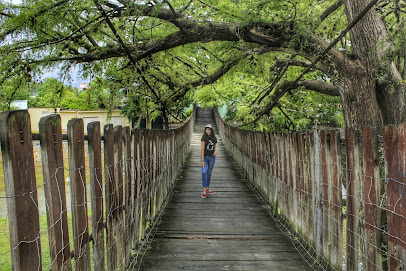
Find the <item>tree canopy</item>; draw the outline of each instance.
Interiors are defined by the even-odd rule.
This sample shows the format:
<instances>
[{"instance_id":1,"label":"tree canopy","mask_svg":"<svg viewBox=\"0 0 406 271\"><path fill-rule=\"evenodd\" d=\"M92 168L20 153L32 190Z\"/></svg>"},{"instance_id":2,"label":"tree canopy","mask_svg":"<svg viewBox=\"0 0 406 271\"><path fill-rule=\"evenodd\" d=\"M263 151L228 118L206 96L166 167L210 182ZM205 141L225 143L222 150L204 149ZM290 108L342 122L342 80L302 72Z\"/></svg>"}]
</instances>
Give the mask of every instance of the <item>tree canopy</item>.
<instances>
[{"instance_id":1,"label":"tree canopy","mask_svg":"<svg viewBox=\"0 0 406 271\"><path fill-rule=\"evenodd\" d=\"M230 105L228 119L236 124L259 128L301 128L319 123L323 125L343 125L343 116L348 127L374 126L379 128L386 124L406 121L405 75L406 57L405 22L406 2L402 0L337 0L312 1L228 0L131 1L127 0L25 0L21 5L15 5L0 1L0 83L18 87L33 82L44 71L61 69L61 78L67 77L72 67L77 66L83 75L113 82L111 91L124 91L127 95L127 115L144 107L166 118L182 105L195 101L205 105Z\"/></svg>"}]
</instances>

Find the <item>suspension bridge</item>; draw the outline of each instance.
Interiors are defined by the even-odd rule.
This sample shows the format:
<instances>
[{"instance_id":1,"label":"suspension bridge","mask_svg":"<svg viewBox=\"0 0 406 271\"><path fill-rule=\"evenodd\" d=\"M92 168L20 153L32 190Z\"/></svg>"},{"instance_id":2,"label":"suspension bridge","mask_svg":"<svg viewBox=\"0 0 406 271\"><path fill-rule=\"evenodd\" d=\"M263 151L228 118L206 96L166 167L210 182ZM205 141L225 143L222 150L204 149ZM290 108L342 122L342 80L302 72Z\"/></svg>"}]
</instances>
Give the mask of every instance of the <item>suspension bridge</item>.
<instances>
[{"instance_id":1,"label":"suspension bridge","mask_svg":"<svg viewBox=\"0 0 406 271\"><path fill-rule=\"evenodd\" d=\"M256 196L246 183L239 170L233 162L220 138L218 146L218 154L213 172L211 189L215 191L215 195L210 195L205 199L199 198L202 192L200 158L201 145L200 140L203 134L205 124L210 123L215 124L214 114L212 110L198 108L194 127L190 153L185 163L180 177L175 184L170 200L157 227L155 235L143 258L140 270L312 270L292 244L291 240L282 232L278 228L267 209ZM213 129L218 132L217 127Z\"/></svg>"},{"instance_id":2,"label":"suspension bridge","mask_svg":"<svg viewBox=\"0 0 406 271\"><path fill-rule=\"evenodd\" d=\"M403 270L405 266L406 238L404 232L406 212L404 190L406 166L406 125L388 126L381 135L369 128L361 130L317 130L305 132L273 133L242 130L226 124L215 110L196 108L189 120L180 128L169 130L140 130L108 124L101 128L99 121L88 124L86 135L83 119L72 119L67 126L67 134L62 134L61 120L58 115L45 116L39 123L40 131L38 135L31 133L30 118L26 110L0 113L0 133L5 190L0 196L1 215L0 258L3 270L265 270ZM200 139L207 123L213 123L218 140L218 154L213 172L211 188L216 194L201 199Z\"/></svg>"}]
</instances>

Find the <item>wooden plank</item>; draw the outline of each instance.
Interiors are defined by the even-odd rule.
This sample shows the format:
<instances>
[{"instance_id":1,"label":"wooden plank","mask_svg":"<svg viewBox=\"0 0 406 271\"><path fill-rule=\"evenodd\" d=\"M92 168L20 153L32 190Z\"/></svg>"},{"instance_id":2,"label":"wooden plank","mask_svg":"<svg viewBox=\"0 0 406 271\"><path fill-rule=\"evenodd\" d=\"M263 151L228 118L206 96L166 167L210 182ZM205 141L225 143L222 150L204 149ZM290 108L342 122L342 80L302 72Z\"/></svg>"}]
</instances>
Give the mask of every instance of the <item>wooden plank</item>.
<instances>
[{"instance_id":1,"label":"wooden plank","mask_svg":"<svg viewBox=\"0 0 406 271\"><path fill-rule=\"evenodd\" d=\"M280 138L281 150L281 185L282 201L283 205L281 207L281 212L285 219L289 220L288 219L287 215L290 213L288 213L289 205L288 187L287 166L287 146L286 134L281 134Z\"/></svg>"},{"instance_id":2,"label":"wooden plank","mask_svg":"<svg viewBox=\"0 0 406 271\"><path fill-rule=\"evenodd\" d=\"M406 180L406 123L396 126L389 126L384 128L384 137L385 163L387 186L387 212L388 242L389 264L390 270L405 270L406 266L406 234L405 230L406 224L405 220L406 212L406 196L404 195Z\"/></svg>"},{"instance_id":3,"label":"wooden plank","mask_svg":"<svg viewBox=\"0 0 406 271\"><path fill-rule=\"evenodd\" d=\"M279 133L275 134L276 138L276 143L275 141L276 147L276 179L277 189L276 189L279 205L279 209L277 210L278 214L279 215L282 211L284 207L284 195L283 172L282 168L283 166L283 159L282 161L283 156L282 152L283 148L281 142L281 135L282 134Z\"/></svg>"},{"instance_id":4,"label":"wooden plank","mask_svg":"<svg viewBox=\"0 0 406 271\"><path fill-rule=\"evenodd\" d=\"M133 151L134 159L134 181L133 192L134 190L133 197L134 206L133 209L132 218L134 221L134 231L132 235L133 236L132 241L132 245L134 248L139 240L140 234L141 208L141 177L140 154L141 156L140 147L140 135L139 130L135 129L133 131L133 143L134 153Z\"/></svg>"},{"instance_id":5,"label":"wooden plank","mask_svg":"<svg viewBox=\"0 0 406 271\"><path fill-rule=\"evenodd\" d=\"M358 265L360 261L358 251L360 242L358 233L359 227L359 202L360 172L361 170L359 164L360 155L359 132L351 129L346 129L347 167L347 202L346 200L347 207L346 216L347 220L346 237L346 255L347 261L346 268L349 270L358 270Z\"/></svg>"},{"instance_id":6,"label":"wooden plank","mask_svg":"<svg viewBox=\"0 0 406 271\"><path fill-rule=\"evenodd\" d=\"M297 168L296 180L297 184L296 187L298 191L298 209L299 231L305 239L306 242L308 242L307 235L306 222L306 217L305 184L305 168L306 170L304 159L305 151L304 146L305 148L303 134L299 132L297 135L297 147L298 149L296 166Z\"/></svg>"},{"instance_id":7,"label":"wooden plank","mask_svg":"<svg viewBox=\"0 0 406 271\"><path fill-rule=\"evenodd\" d=\"M161 210L161 208L164 198L165 182L163 173L164 173L163 169L164 165L163 159L164 159L165 138L166 132L162 132L157 135L158 139L159 138L158 142L157 151L157 175L159 180L159 184L157 190L157 206L158 210Z\"/></svg>"},{"instance_id":8,"label":"wooden plank","mask_svg":"<svg viewBox=\"0 0 406 271\"><path fill-rule=\"evenodd\" d=\"M320 130L320 140L321 166L321 185L322 213L322 227L323 231L322 238L322 247L323 257L330 262L331 260L331 255L330 224L330 197L329 193L330 189L330 183L329 166L330 164L328 160L330 156L330 145L328 141L328 133L324 130Z\"/></svg>"},{"instance_id":9,"label":"wooden plank","mask_svg":"<svg viewBox=\"0 0 406 271\"><path fill-rule=\"evenodd\" d=\"M123 171L123 158L122 135L122 125L114 126L114 169L114 184L113 184L117 210L116 214L113 218L113 228L117 250L118 264L119 270L124 270L125 266L124 235L124 212L123 214L124 206Z\"/></svg>"},{"instance_id":10,"label":"wooden plank","mask_svg":"<svg viewBox=\"0 0 406 271\"><path fill-rule=\"evenodd\" d=\"M342 207L341 173L341 158L340 135L338 131L332 130L330 133L330 161L331 165L330 180L331 209L331 217L330 221L331 229L331 264L336 270L342 270L342 234L343 230Z\"/></svg>"},{"instance_id":11,"label":"wooden plank","mask_svg":"<svg viewBox=\"0 0 406 271\"><path fill-rule=\"evenodd\" d=\"M295 195L294 191L295 187L293 176L294 168L294 161L295 157L294 157L293 134L291 133L287 133L286 135L287 143L286 141L287 147L286 157L287 161L287 170L286 170L288 186L287 187L288 192L287 196L288 204L287 216L291 225L292 225L294 229L296 228L295 221L296 217L295 216Z\"/></svg>"},{"instance_id":12,"label":"wooden plank","mask_svg":"<svg viewBox=\"0 0 406 271\"><path fill-rule=\"evenodd\" d=\"M112 124L106 124L104 127L104 162L105 184L105 198L106 220L106 239L107 261L107 270L116 270L117 266L117 245L115 241L115 231L113 221L117 215L117 201L115 193L115 168L114 164L115 159L114 150L114 129Z\"/></svg>"},{"instance_id":13,"label":"wooden plank","mask_svg":"<svg viewBox=\"0 0 406 271\"><path fill-rule=\"evenodd\" d=\"M140 177L141 193L141 203L140 207L141 217L141 239L145 238L147 222L148 197L147 196L147 187L148 183L147 178L148 175L147 170L147 149L146 130L141 131L140 148L141 146L140 153L140 169L141 173Z\"/></svg>"},{"instance_id":14,"label":"wooden plank","mask_svg":"<svg viewBox=\"0 0 406 271\"><path fill-rule=\"evenodd\" d=\"M298 175L300 174L298 164L298 154L297 133L295 132L291 133L290 132L291 158L291 174L292 196L292 202L291 219L294 231L298 231L301 227L300 222L300 212L298 204L300 202L299 193L299 180Z\"/></svg>"},{"instance_id":15,"label":"wooden plank","mask_svg":"<svg viewBox=\"0 0 406 271\"><path fill-rule=\"evenodd\" d=\"M44 187L47 211L47 221L49 236L49 240L51 263L51 270L71 270L69 232L67 214L66 196L63 157L62 141L61 120L60 115L50 115L40 119L39 128L41 151L41 156L43 172Z\"/></svg>"},{"instance_id":16,"label":"wooden plank","mask_svg":"<svg viewBox=\"0 0 406 271\"><path fill-rule=\"evenodd\" d=\"M156 146L157 142L156 131L151 131L150 137L151 141L151 156L150 163L151 189L150 196L151 200L150 215L151 219L150 219L152 224L153 223L155 219L156 211L157 213L156 204L156 190L158 185L157 182L157 171L156 173L157 167L156 169L157 161L157 151Z\"/></svg>"},{"instance_id":17,"label":"wooden plank","mask_svg":"<svg viewBox=\"0 0 406 271\"><path fill-rule=\"evenodd\" d=\"M168 168L164 171L166 171L166 185L165 183L166 188L165 192L166 194L167 192L170 186L170 180L171 176L170 173L171 155L170 141L171 139L171 132L169 131L167 131L166 136L166 144L165 153L166 151L165 160L166 158L165 166L166 164ZM199 171L200 173L200 168ZM165 193L165 197L166 195Z\"/></svg>"},{"instance_id":18,"label":"wooden plank","mask_svg":"<svg viewBox=\"0 0 406 271\"><path fill-rule=\"evenodd\" d=\"M382 270L382 256L380 252L382 248L380 244L381 236L380 237L381 220L380 209L378 209L380 197L380 191L379 186L380 180L379 165L378 138L377 133L370 128L364 128L362 131L363 153L364 157L363 162L364 172L364 190L365 216L366 246L365 250L367 259L366 264L367 270Z\"/></svg>"},{"instance_id":19,"label":"wooden plank","mask_svg":"<svg viewBox=\"0 0 406 271\"><path fill-rule=\"evenodd\" d=\"M38 202L33 151L31 132L30 117L27 111L12 111L0 113L0 135L5 185L7 204L9 228L9 233L11 253L11 261L13 270L22 271L35 269L42 270L39 217Z\"/></svg>"},{"instance_id":20,"label":"wooden plank","mask_svg":"<svg viewBox=\"0 0 406 271\"><path fill-rule=\"evenodd\" d=\"M176 184L171 200L162 219L158 226L157 234L154 240L149 246L139 270L275 270L275 268L282 270L312 270L293 247L290 240L282 233L278 229L267 210L249 191L244 179L236 174L236 168L219 142L221 150L216 160L215 170L213 174L213 190L217 193L205 199L200 198L200 168L196 158L200 152L199 143L200 133L194 137L194 144L192 144L190 157L183 168L181 178ZM243 153L240 149L247 152L255 161L255 156L248 148L232 145L235 157L242 160ZM239 137L235 131L235 138L241 138L241 143L248 141L248 134L244 132ZM248 170L252 170L252 165L247 160L243 162Z\"/></svg>"},{"instance_id":21,"label":"wooden plank","mask_svg":"<svg viewBox=\"0 0 406 271\"><path fill-rule=\"evenodd\" d=\"M93 249L93 256L94 270L98 271L105 270L105 257L104 244L105 240L104 235L104 219L103 196L103 178L101 152L101 129L100 122L92 122L87 125L88 141L89 164L91 193L91 214L92 227Z\"/></svg>"},{"instance_id":22,"label":"wooden plank","mask_svg":"<svg viewBox=\"0 0 406 271\"><path fill-rule=\"evenodd\" d=\"M69 167L69 173L70 177L72 214L73 234L75 265L75 270L89 270L90 266L89 235L87 204L85 162L85 154L84 147L85 143L84 138L84 128L83 119L70 119L67 126L68 134L68 145Z\"/></svg>"},{"instance_id":23,"label":"wooden plank","mask_svg":"<svg viewBox=\"0 0 406 271\"><path fill-rule=\"evenodd\" d=\"M146 166L146 216L146 222L148 222L146 229L148 230L151 225L152 219L153 208L152 187L153 183L152 168L152 149L151 130L146 130L145 136L146 144L146 154L145 158Z\"/></svg>"},{"instance_id":24,"label":"wooden plank","mask_svg":"<svg viewBox=\"0 0 406 271\"><path fill-rule=\"evenodd\" d=\"M133 226L132 217L133 212L132 207L133 207L132 200L132 167L133 159L132 155L131 136L131 129L127 126L122 128L123 153L124 175L124 199L125 219L124 230L124 244L125 266L129 266L128 265L130 258L131 241L131 236L134 230Z\"/></svg>"},{"instance_id":25,"label":"wooden plank","mask_svg":"<svg viewBox=\"0 0 406 271\"><path fill-rule=\"evenodd\" d=\"M305 189L306 197L305 202L306 200L306 208L307 208L306 212L308 232L309 239L309 243L314 247L316 246L316 231L314 231L315 227L316 219L314 195L314 173L314 145L313 138L310 132L306 132L305 136L306 152L306 171L305 169L306 174L305 183L306 181Z\"/></svg>"},{"instance_id":26,"label":"wooden plank","mask_svg":"<svg viewBox=\"0 0 406 271\"><path fill-rule=\"evenodd\" d=\"M322 180L322 151L320 135L318 130L314 130L313 134L314 146L314 178L315 182L314 184L315 216L314 215L315 221L316 230L315 237L316 251L318 255L323 255L323 236L324 232L323 229L323 207L322 194L323 190L322 185L323 185Z\"/></svg>"},{"instance_id":27,"label":"wooden plank","mask_svg":"<svg viewBox=\"0 0 406 271\"><path fill-rule=\"evenodd\" d=\"M262 271L275 270L284 270L286 263L279 261L266 261L262 260L252 261L239 261L239 262L231 260L227 261L210 261L201 259L197 259L194 261L183 261L171 259L170 261L161 261L157 263L153 262L150 263L146 262L143 268L143 271L157 271L164 270L168 271L191 270L200 270L210 271L231 270L236 271L245 270L243 271L250 270ZM291 271L298 271L303 270L301 264L292 260L291 263ZM204 269L201 269L203 265Z\"/></svg>"},{"instance_id":28,"label":"wooden plank","mask_svg":"<svg viewBox=\"0 0 406 271\"><path fill-rule=\"evenodd\" d=\"M266 149L264 153L264 161L265 165L264 165L266 177L266 192L268 201L271 205L274 213L273 194L272 192L274 187L273 182L273 178L274 176L272 171L273 155L271 133L264 133L265 139Z\"/></svg>"}]
</instances>

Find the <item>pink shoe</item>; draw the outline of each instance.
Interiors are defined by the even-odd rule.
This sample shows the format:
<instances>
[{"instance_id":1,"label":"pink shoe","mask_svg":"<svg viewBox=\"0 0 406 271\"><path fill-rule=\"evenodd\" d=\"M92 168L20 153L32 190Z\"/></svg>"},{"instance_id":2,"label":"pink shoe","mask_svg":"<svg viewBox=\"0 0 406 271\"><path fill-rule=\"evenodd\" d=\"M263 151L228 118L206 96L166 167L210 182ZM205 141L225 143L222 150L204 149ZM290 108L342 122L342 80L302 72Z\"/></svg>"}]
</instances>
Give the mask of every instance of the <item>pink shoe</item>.
<instances>
[{"instance_id":1,"label":"pink shoe","mask_svg":"<svg viewBox=\"0 0 406 271\"><path fill-rule=\"evenodd\" d=\"M211 195L215 194L215 192L210 190L208 190L207 193Z\"/></svg>"},{"instance_id":2,"label":"pink shoe","mask_svg":"<svg viewBox=\"0 0 406 271\"><path fill-rule=\"evenodd\" d=\"M204 192L202 193L201 198L206 198L207 196L207 192L206 191L202 191Z\"/></svg>"}]
</instances>

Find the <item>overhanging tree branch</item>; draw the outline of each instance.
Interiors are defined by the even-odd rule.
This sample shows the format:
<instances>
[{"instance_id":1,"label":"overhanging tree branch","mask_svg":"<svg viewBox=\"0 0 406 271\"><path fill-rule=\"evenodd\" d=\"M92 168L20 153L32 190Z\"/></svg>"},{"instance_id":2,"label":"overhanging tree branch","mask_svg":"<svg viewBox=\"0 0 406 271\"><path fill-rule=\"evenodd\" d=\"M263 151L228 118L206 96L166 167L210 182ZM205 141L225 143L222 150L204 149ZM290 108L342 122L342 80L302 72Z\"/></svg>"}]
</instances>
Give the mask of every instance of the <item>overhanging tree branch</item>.
<instances>
[{"instance_id":1,"label":"overhanging tree branch","mask_svg":"<svg viewBox=\"0 0 406 271\"><path fill-rule=\"evenodd\" d=\"M28 22L32 21L37 17L51 10L56 7L60 6L70 1L68 0L62 0L49 7L42 9L28 17L24 21L19 24L23 25L26 24ZM13 28L8 30L4 33L1 33L0 36L0 40L2 40L6 37L11 34L15 31L17 30L17 28Z\"/></svg>"},{"instance_id":2,"label":"overhanging tree branch","mask_svg":"<svg viewBox=\"0 0 406 271\"><path fill-rule=\"evenodd\" d=\"M133 64L141 78L143 83L148 89L155 97L155 98L159 100L159 98L157 94L143 75L138 66L135 60L132 56L130 52L117 32L117 31L111 21L102 7L98 0L94 0L94 2L99 10L106 19L106 22L121 45L131 62Z\"/></svg>"},{"instance_id":3,"label":"overhanging tree branch","mask_svg":"<svg viewBox=\"0 0 406 271\"><path fill-rule=\"evenodd\" d=\"M256 122L264 115L269 113L279 100L281 98L296 84L298 83L305 74L312 70L315 65L339 42L355 25L379 0L372 0L360 13L340 34L333 42L331 42L329 46L322 51L311 64L311 65L304 70L291 84L282 91L276 94L275 99L269 104L265 108L254 120L248 123L240 125L239 127L245 126Z\"/></svg>"},{"instance_id":4,"label":"overhanging tree branch","mask_svg":"<svg viewBox=\"0 0 406 271\"><path fill-rule=\"evenodd\" d=\"M295 126L295 125L288 115L287 115L279 104L277 106L278 108L282 113L288 120L291 124L294 130Z\"/></svg>"},{"instance_id":5,"label":"overhanging tree branch","mask_svg":"<svg viewBox=\"0 0 406 271\"><path fill-rule=\"evenodd\" d=\"M338 97L340 96L339 89L340 88L338 88L332 84L319 80L312 80L306 79L308 80L302 80L291 86L291 89L305 88L306 89L320 93L331 96L335 96ZM283 89L288 86L292 84L292 81L287 81L282 83L278 88Z\"/></svg>"},{"instance_id":6,"label":"overhanging tree branch","mask_svg":"<svg viewBox=\"0 0 406 271\"><path fill-rule=\"evenodd\" d=\"M172 94L168 101L176 101L183 97L187 92L193 88L200 86L208 85L213 83L225 74L240 61L248 55L246 54L242 54L244 55L240 55L231 57L220 67L212 74L201 79L191 83L183 86L179 90Z\"/></svg>"},{"instance_id":7,"label":"overhanging tree branch","mask_svg":"<svg viewBox=\"0 0 406 271\"><path fill-rule=\"evenodd\" d=\"M343 0L339 0L337 1L327 9L324 11L320 17L320 23L324 21L328 16L343 5Z\"/></svg>"}]
</instances>

